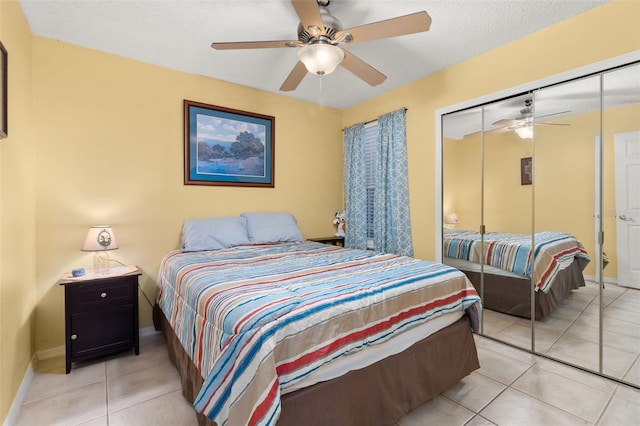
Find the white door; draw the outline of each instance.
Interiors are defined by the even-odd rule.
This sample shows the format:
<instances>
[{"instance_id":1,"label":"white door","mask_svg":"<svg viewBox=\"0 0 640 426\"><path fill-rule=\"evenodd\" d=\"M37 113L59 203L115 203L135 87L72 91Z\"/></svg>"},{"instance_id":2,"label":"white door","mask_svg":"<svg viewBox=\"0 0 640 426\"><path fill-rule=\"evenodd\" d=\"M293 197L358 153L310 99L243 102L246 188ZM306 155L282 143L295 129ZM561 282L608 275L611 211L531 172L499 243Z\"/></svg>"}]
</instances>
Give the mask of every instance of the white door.
<instances>
[{"instance_id":1,"label":"white door","mask_svg":"<svg viewBox=\"0 0 640 426\"><path fill-rule=\"evenodd\" d=\"M633 131L614 135L615 157L615 177L617 248L618 284L629 287L640 288L640 131Z\"/></svg>"}]
</instances>

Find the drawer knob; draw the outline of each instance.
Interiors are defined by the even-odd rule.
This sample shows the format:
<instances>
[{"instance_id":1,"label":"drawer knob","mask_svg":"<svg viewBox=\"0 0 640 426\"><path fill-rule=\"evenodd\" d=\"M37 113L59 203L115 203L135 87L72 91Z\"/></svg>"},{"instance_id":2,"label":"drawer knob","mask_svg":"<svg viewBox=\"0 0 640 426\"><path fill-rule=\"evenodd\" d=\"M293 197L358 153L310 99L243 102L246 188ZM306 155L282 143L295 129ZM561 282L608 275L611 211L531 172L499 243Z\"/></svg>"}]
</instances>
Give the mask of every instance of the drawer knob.
<instances>
[{"instance_id":1,"label":"drawer knob","mask_svg":"<svg viewBox=\"0 0 640 426\"><path fill-rule=\"evenodd\" d=\"M106 298L107 297L107 293L106 292L102 292L104 293L101 293L100 297L102 298Z\"/></svg>"},{"instance_id":2,"label":"drawer knob","mask_svg":"<svg viewBox=\"0 0 640 426\"><path fill-rule=\"evenodd\" d=\"M77 334L73 334L70 336L71 340L76 340L77 338Z\"/></svg>"}]
</instances>

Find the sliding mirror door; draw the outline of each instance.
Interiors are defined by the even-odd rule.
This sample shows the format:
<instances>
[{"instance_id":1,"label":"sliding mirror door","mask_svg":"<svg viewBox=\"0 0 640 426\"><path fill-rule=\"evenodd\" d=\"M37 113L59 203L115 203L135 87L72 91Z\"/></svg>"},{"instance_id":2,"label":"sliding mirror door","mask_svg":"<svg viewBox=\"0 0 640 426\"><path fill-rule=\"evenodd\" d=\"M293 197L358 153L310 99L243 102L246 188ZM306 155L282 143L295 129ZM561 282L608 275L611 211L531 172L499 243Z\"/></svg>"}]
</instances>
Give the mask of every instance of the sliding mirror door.
<instances>
[{"instance_id":1,"label":"sliding mirror door","mask_svg":"<svg viewBox=\"0 0 640 426\"><path fill-rule=\"evenodd\" d=\"M443 178L442 182L443 188L443 219L443 262L462 270L473 278L472 281L482 299L483 293L480 278L481 265L470 261L468 248L460 244L459 234L478 232L482 221L482 134L479 130L482 126L482 108L475 108L443 116L442 168ZM483 327L487 327L483 320Z\"/></svg>"},{"instance_id":2,"label":"sliding mirror door","mask_svg":"<svg viewBox=\"0 0 640 426\"><path fill-rule=\"evenodd\" d=\"M532 216L532 140L515 131L521 115L530 113L522 110L530 107L531 93L506 100L443 116L443 261L463 271L477 289L483 301L482 333L526 349L531 349L531 279L523 275L527 259L505 250L502 244L505 239L517 239L525 244L531 244Z\"/></svg>"},{"instance_id":3,"label":"sliding mirror door","mask_svg":"<svg viewBox=\"0 0 640 426\"><path fill-rule=\"evenodd\" d=\"M604 278L604 287L602 291L602 371L606 374L638 386L640 382L640 173L640 65L636 64L604 73L602 77L603 93L603 172L602 176L603 194L603 209L602 213L604 236L603 250L606 255L606 265L602 271Z\"/></svg>"},{"instance_id":4,"label":"sliding mirror door","mask_svg":"<svg viewBox=\"0 0 640 426\"><path fill-rule=\"evenodd\" d=\"M485 330L485 334L516 346L531 350L531 279L526 275L527 255L520 248L531 244L532 222L532 195L533 187L532 164L533 142L526 126L531 117L531 93L488 104L484 108L484 159L483 218L484 232L483 259L485 263L483 277L484 288L483 313L485 324L491 324Z\"/></svg>"},{"instance_id":5,"label":"sliding mirror door","mask_svg":"<svg viewBox=\"0 0 640 426\"><path fill-rule=\"evenodd\" d=\"M599 366L599 278L595 267L600 256L597 235L600 228L599 195L599 150L598 139L601 130L600 109L600 76L596 75L534 91L535 196L534 207L534 242L536 249L536 268L535 289L539 307L536 313L534 340L535 351L572 364L597 371Z\"/></svg>"}]
</instances>

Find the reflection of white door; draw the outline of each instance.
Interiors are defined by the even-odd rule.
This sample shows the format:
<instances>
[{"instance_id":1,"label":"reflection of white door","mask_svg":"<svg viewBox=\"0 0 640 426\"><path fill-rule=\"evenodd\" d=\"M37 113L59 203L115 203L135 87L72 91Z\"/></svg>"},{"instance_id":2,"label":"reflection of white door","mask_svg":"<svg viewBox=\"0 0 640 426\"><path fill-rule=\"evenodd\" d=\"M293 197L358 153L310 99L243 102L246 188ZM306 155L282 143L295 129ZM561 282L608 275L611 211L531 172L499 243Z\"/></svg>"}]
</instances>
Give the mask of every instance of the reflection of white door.
<instances>
[{"instance_id":1,"label":"reflection of white door","mask_svg":"<svg viewBox=\"0 0 640 426\"><path fill-rule=\"evenodd\" d=\"M640 131L634 131L614 135L615 157L615 179L617 246L618 284L629 287L640 288Z\"/></svg>"}]
</instances>

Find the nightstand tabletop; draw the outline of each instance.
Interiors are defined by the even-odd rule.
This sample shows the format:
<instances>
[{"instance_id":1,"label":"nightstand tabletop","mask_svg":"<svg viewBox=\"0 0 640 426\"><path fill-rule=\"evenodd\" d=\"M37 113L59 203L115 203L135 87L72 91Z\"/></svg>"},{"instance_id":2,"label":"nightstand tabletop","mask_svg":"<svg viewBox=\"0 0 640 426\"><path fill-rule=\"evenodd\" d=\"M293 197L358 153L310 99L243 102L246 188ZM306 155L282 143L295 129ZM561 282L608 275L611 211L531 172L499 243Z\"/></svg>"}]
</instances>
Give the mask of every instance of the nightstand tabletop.
<instances>
[{"instance_id":1,"label":"nightstand tabletop","mask_svg":"<svg viewBox=\"0 0 640 426\"><path fill-rule=\"evenodd\" d=\"M69 272L64 274L59 282L60 285L65 285L74 284L82 282L106 280L128 276L142 275L142 273L136 265L128 265L120 267L111 268L109 273L101 274L94 273L93 270L87 270L84 276L74 277Z\"/></svg>"}]
</instances>

